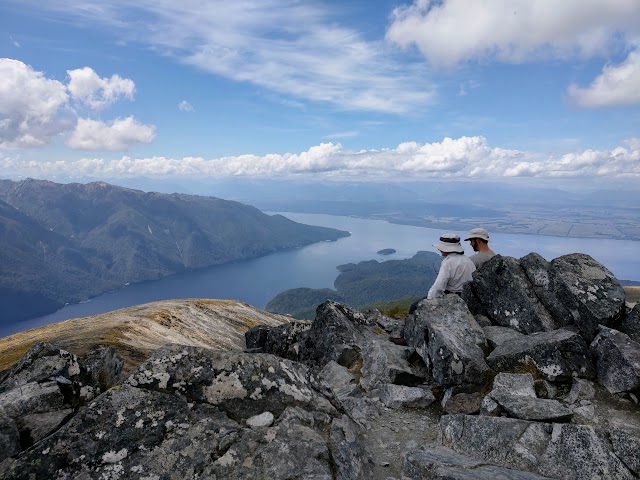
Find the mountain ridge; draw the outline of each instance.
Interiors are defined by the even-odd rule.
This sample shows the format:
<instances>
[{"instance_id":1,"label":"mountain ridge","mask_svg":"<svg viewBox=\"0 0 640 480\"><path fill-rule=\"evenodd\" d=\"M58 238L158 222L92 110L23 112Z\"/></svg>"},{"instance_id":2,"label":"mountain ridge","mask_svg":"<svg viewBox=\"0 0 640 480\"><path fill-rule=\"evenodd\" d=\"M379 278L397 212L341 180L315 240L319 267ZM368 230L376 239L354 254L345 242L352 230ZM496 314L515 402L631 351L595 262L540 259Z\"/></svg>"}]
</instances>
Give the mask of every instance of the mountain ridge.
<instances>
[{"instance_id":1,"label":"mountain ridge","mask_svg":"<svg viewBox=\"0 0 640 480\"><path fill-rule=\"evenodd\" d=\"M115 347L124 360L123 372L127 373L151 355L153 351L167 343L174 343L227 350L244 350L244 332L257 325L277 326L291 321L290 318L260 310L243 302L232 300L202 299L181 299L154 302L87 317L72 319L27 330L0 339L0 372L9 368L35 343L43 341L56 344L83 359L94 350L106 347Z\"/></svg>"},{"instance_id":2,"label":"mountain ridge","mask_svg":"<svg viewBox=\"0 0 640 480\"><path fill-rule=\"evenodd\" d=\"M11 267L0 272L0 305L5 313L0 321L7 322L30 318L55 310L65 304L85 300L128 283L152 280L186 271L265 255L277 251L326 240L335 240L350 234L334 229L299 224L279 215L270 216L251 206L214 197L146 192L111 185L105 182L62 184L41 180L28 179L20 182L0 179L0 262Z\"/></svg>"}]
</instances>

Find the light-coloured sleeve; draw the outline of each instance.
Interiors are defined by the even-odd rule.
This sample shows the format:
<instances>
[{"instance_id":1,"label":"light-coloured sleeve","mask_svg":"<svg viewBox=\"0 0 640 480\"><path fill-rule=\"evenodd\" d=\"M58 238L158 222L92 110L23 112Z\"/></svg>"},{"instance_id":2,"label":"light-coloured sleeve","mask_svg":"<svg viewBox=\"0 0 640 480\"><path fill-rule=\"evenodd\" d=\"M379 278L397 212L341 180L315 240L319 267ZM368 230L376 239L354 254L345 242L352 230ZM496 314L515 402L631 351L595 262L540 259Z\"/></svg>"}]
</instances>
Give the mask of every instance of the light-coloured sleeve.
<instances>
[{"instance_id":1,"label":"light-coloured sleeve","mask_svg":"<svg viewBox=\"0 0 640 480\"><path fill-rule=\"evenodd\" d=\"M450 276L448 262L442 261L437 278L428 292L427 299L439 298L443 296Z\"/></svg>"}]
</instances>

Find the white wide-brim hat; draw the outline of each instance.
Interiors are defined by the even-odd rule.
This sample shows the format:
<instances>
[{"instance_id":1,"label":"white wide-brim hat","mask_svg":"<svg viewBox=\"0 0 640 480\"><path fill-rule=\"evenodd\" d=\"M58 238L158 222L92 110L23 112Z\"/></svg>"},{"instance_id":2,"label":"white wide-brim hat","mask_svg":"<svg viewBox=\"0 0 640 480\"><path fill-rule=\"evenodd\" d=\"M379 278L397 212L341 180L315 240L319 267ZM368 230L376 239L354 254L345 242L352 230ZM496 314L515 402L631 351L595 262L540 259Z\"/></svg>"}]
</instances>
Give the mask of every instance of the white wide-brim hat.
<instances>
[{"instance_id":1,"label":"white wide-brim hat","mask_svg":"<svg viewBox=\"0 0 640 480\"><path fill-rule=\"evenodd\" d=\"M465 241L472 240L470 239L477 238L482 239L488 242L489 242L489 235L487 230L483 228L475 228L471 230L470 230L468 238L465 239Z\"/></svg>"},{"instance_id":2,"label":"white wide-brim hat","mask_svg":"<svg viewBox=\"0 0 640 480\"><path fill-rule=\"evenodd\" d=\"M449 253L453 252L460 253L464 253L464 249L460 242L460 237L455 234L448 233L441 236L438 242L432 245L440 251Z\"/></svg>"}]
</instances>

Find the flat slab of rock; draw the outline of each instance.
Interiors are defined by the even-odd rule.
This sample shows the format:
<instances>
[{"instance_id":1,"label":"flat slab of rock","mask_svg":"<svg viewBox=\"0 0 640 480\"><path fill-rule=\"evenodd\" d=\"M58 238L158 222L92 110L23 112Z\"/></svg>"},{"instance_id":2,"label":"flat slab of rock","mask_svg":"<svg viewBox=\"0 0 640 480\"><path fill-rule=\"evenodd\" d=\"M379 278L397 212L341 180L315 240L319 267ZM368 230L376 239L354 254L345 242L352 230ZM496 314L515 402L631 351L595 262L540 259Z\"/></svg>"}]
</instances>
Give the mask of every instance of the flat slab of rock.
<instances>
[{"instance_id":1,"label":"flat slab of rock","mask_svg":"<svg viewBox=\"0 0 640 480\"><path fill-rule=\"evenodd\" d=\"M488 345L490 349L494 349L499 346L506 342L519 338L523 336L523 334L513 329L508 327L498 326L489 326L485 327L482 327L486 337Z\"/></svg>"},{"instance_id":2,"label":"flat slab of rock","mask_svg":"<svg viewBox=\"0 0 640 480\"><path fill-rule=\"evenodd\" d=\"M412 387L390 384L382 384L368 394L371 397L378 397L383 404L389 408L395 409L403 407L416 408L425 408L434 402L435 398L432 392L428 389L417 387Z\"/></svg>"},{"instance_id":3,"label":"flat slab of rock","mask_svg":"<svg viewBox=\"0 0 640 480\"><path fill-rule=\"evenodd\" d=\"M572 411L557 400L539 399L536 395L532 374L519 374L499 373L494 380L494 388L487 396L499 405L500 409L493 409L492 413L505 412L512 418L535 421L560 422L569 421L573 415Z\"/></svg>"},{"instance_id":4,"label":"flat slab of rock","mask_svg":"<svg viewBox=\"0 0 640 480\"><path fill-rule=\"evenodd\" d=\"M531 472L512 469L490 464L442 447L429 447L419 451L411 452L406 455L402 474L402 478L408 480L438 479L449 480L544 480L549 478Z\"/></svg>"},{"instance_id":5,"label":"flat slab of rock","mask_svg":"<svg viewBox=\"0 0 640 480\"><path fill-rule=\"evenodd\" d=\"M636 477L617 455L607 432L584 425L543 423L500 417L456 415L442 416L440 422L440 442L444 446L487 462L507 467L531 471L544 476L574 480L581 480L587 478L612 478L630 480Z\"/></svg>"},{"instance_id":6,"label":"flat slab of rock","mask_svg":"<svg viewBox=\"0 0 640 480\"><path fill-rule=\"evenodd\" d=\"M525 371L529 368L535 370L544 378L550 381L557 381L568 380L575 376L586 378L592 378L596 375L589 347L579 333L569 329L559 329L549 332L539 332L517 338L498 346L487 358L487 362L494 371L511 372Z\"/></svg>"}]
</instances>

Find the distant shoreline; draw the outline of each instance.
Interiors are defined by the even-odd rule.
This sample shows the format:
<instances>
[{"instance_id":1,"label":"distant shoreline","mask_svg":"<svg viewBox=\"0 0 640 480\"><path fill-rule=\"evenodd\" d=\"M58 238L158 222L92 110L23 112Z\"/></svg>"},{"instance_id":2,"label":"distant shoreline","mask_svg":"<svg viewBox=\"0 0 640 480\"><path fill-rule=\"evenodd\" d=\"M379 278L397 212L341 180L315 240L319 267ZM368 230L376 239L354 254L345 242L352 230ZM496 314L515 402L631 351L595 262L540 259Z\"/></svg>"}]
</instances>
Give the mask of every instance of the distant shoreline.
<instances>
[{"instance_id":1,"label":"distant shoreline","mask_svg":"<svg viewBox=\"0 0 640 480\"><path fill-rule=\"evenodd\" d=\"M382 214L372 214L368 215L349 215L355 218L359 218L373 220L384 220L390 223L401 225L407 225L424 228L450 230L467 230L481 225L486 228L491 232L499 233L538 236L542 236L564 238L580 238L603 239L613 240L636 241L640 242L640 237L630 235L624 236L621 234L617 236L612 235L598 234L564 235L538 232L524 231L522 229L508 228L494 226L489 223L480 221L475 223L459 222L433 222L416 218L399 219L395 217Z\"/></svg>"}]
</instances>

